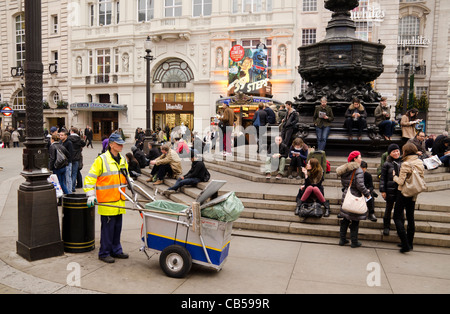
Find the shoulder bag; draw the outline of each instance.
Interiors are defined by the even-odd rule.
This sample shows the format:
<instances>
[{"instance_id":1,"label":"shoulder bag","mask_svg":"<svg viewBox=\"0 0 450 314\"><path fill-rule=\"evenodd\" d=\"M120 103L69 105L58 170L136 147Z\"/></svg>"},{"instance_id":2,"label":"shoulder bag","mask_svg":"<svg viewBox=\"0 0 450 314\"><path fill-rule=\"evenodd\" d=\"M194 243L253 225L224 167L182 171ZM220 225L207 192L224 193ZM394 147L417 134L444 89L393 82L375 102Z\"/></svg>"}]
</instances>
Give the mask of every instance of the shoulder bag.
<instances>
[{"instance_id":1,"label":"shoulder bag","mask_svg":"<svg viewBox=\"0 0 450 314\"><path fill-rule=\"evenodd\" d=\"M407 177L403 186L401 193L406 197L413 197L427 190L427 187L425 182L421 176L419 174L415 167L413 166L412 168L412 172L409 177Z\"/></svg>"},{"instance_id":2,"label":"shoulder bag","mask_svg":"<svg viewBox=\"0 0 450 314\"><path fill-rule=\"evenodd\" d=\"M354 176L355 176L356 170L354 170L351 179L348 189L343 202L342 205L342 210L349 213L360 215L362 215L366 213L368 209L364 195L359 196L354 196L351 192L351 188Z\"/></svg>"}]
</instances>

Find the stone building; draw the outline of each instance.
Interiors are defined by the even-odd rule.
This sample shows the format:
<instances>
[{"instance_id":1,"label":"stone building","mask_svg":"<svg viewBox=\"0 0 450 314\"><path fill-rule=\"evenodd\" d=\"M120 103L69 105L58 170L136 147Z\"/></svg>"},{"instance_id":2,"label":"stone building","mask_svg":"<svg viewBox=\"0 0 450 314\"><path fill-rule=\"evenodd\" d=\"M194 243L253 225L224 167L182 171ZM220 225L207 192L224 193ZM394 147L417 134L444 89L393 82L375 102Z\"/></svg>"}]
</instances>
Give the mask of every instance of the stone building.
<instances>
[{"instance_id":1,"label":"stone building","mask_svg":"<svg viewBox=\"0 0 450 314\"><path fill-rule=\"evenodd\" d=\"M68 126L69 79L68 66L68 25L67 21L68 11L68 0L59 1L53 0L42 0L42 59L44 70L43 76L44 114L44 128L48 129L53 126ZM17 0L0 1L0 19L1 23L0 40L0 104L9 106L15 111L11 117L0 117L2 129L8 126L16 128L25 128L25 110L26 106L25 97L23 65L24 65L26 49L25 44L25 26L24 1Z\"/></svg>"}]
</instances>

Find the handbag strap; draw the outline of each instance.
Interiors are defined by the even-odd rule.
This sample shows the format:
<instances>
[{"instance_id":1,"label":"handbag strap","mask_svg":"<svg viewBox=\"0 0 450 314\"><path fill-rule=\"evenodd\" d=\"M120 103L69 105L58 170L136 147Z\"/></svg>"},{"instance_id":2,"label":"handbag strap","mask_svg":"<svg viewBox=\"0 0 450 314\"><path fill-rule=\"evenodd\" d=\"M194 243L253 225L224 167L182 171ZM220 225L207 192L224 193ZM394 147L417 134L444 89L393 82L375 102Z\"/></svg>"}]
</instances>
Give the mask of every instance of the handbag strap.
<instances>
[{"instance_id":1,"label":"handbag strap","mask_svg":"<svg viewBox=\"0 0 450 314\"><path fill-rule=\"evenodd\" d=\"M355 169L352 174L351 180L349 186L349 190L351 188L353 179L356 172L356 169Z\"/></svg>"}]
</instances>

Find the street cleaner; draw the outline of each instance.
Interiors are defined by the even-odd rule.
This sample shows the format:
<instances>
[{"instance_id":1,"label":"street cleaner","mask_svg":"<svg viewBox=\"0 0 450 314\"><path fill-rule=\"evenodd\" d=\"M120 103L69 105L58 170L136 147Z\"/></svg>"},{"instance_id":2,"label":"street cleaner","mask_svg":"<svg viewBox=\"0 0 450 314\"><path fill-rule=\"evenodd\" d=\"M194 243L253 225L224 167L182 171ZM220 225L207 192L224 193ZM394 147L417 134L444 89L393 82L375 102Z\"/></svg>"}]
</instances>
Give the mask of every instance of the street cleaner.
<instances>
[{"instance_id":1,"label":"street cleaner","mask_svg":"<svg viewBox=\"0 0 450 314\"><path fill-rule=\"evenodd\" d=\"M119 186L127 185L128 165L125 157L120 154L125 143L119 134L113 133L109 138L109 145L107 151L101 155L97 157L84 180L84 190L88 198L87 207L93 207L98 201L98 212L101 217L101 233L99 255L99 259L107 263L114 263L116 258L123 259L127 259L129 256L123 252L120 240L121 236L123 215L126 213L125 206L125 198L119 191ZM108 206L102 206L103 203ZM122 191L125 192L125 187Z\"/></svg>"}]
</instances>

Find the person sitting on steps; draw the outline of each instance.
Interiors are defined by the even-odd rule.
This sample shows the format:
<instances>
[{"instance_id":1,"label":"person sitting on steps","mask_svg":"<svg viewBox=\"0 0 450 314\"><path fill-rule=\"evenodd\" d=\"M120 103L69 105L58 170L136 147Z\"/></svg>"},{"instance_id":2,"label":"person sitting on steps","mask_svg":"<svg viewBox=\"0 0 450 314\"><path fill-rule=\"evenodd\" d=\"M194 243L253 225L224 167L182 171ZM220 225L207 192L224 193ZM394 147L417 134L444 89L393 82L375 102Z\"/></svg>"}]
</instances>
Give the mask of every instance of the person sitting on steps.
<instances>
[{"instance_id":1,"label":"person sitting on steps","mask_svg":"<svg viewBox=\"0 0 450 314\"><path fill-rule=\"evenodd\" d=\"M330 211L329 201L326 201L324 197L324 189L322 183L324 179L323 174L323 170L319 162L316 158L311 158L307 163L306 167L302 167L302 171L305 176L305 184L300 188L297 196L297 200L296 215L298 214L298 210L302 204L308 201L312 195L324 206L325 210L324 217L329 217Z\"/></svg>"}]
</instances>

